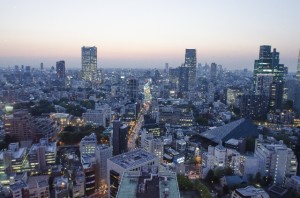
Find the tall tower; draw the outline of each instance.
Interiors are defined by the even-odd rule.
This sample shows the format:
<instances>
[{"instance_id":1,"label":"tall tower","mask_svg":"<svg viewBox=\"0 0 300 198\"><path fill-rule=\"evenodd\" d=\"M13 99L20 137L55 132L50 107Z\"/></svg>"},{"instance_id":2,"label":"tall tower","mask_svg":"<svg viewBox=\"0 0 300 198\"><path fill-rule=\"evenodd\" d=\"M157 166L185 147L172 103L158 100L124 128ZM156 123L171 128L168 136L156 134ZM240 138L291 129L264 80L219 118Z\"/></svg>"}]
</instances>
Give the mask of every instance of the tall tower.
<instances>
[{"instance_id":1,"label":"tall tower","mask_svg":"<svg viewBox=\"0 0 300 198\"><path fill-rule=\"evenodd\" d=\"M254 67L254 82L253 86L255 94L263 94L268 95L269 88L271 83L274 81L278 82L282 82L283 81L284 73L284 66L283 64L279 64L279 52L276 51L275 47L271 53L271 46L265 45L262 46L260 46L259 56L259 60L255 60ZM266 92L263 90L267 90Z\"/></svg>"},{"instance_id":2,"label":"tall tower","mask_svg":"<svg viewBox=\"0 0 300 198\"><path fill-rule=\"evenodd\" d=\"M127 146L127 142L128 126L124 124L122 126L122 124L121 120L114 120L113 123L113 135L112 139L113 151L113 156L118 155L122 153L127 152L128 148Z\"/></svg>"},{"instance_id":3,"label":"tall tower","mask_svg":"<svg viewBox=\"0 0 300 198\"><path fill-rule=\"evenodd\" d=\"M65 61L61 60L61 61L56 62L56 69L57 79L64 79L65 77Z\"/></svg>"},{"instance_id":4,"label":"tall tower","mask_svg":"<svg viewBox=\"0 0 300 198\"><path fill-rule=\"evenodd\" d=\"M139 83L138 85L138 80L134 78L129 78L127 82L127 91L128 99L132 102L136 102L137 100L138 93L138 89Z\"/></svg>"},{"instance_id":5,"label":"tall tower","mask_svg":"<svg viewBox=\"0 0 300 198\"><path fill-rule=\"evenodd\" d=\"M217 64L215 63L211 63L211 69L210 72L211 80L214 84L216 82L217 74Z\"/></svg>"},{"instance_id":6,"label":"tall tower","mask_svg":"<svg viewBox=\"0 0 300 198\"><path fill-rule=\"evenodd\" d=\"M188 87L190 91L195 84L196 80L196 66L197 62L196 53L196 49L186 49L185 54L185 62L184 66L189 68L188 75Z\"/></svg>"},{"instance_id":7,"label":"tall tower","mask_svg":"<svg viewBox=\"0 0 300 198\"><path fill-rule=\"evenodd\" d=\"M297 68L297 72L296 76L298 81L300 81L300 51L299 49L298 63Z\"/></svg>"},{"instance_id":8,"label":"tall tower","mask_svg":"<svg viewBox=\"0 0 300 198\"><path fill-rule=\"evenodd\" d=\"M92 81L96 78L97 74L97 49L94 45L94 47L87 47L83 46L81 50L82 54L82 75L83 79L88 81Z\"/></svg>"},{"instance_id":9,"label":"tall tower","mask_svg":"<svg viewBox=\"0 0 300 198\"><path fill-rule=\"evenodd\" d=\"M284 71L284 65L279 63L279 52L276 51L275 47L271 53L271 46L265 45L260 46L259 59L255 60L254 67L254 73L253 90L256 95L264 95L271 99L269 104L271 108L275 109L282 106L278 103L282 103L283 91Z\"/></svg>"}]
</instances>

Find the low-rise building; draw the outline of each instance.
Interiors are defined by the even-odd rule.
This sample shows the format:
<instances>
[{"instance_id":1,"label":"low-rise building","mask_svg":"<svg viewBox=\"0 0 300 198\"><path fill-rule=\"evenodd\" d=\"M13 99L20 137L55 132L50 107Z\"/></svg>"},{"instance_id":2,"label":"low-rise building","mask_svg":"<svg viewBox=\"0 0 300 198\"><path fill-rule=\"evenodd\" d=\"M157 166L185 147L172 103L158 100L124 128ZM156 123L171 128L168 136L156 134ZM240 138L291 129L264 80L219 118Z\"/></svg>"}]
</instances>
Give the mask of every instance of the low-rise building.
<instances>
[{"instance_id":1,"label":"low-rise building","mask_svg":"<svg viewBox=\"0 0 300 198\"><path fill-rule=\"evenodd\" d=\"M129 152L118 155L108 159L107 162L107 172L108 188L109 186L108 193L108 197L116 197L118 190L121 178L121 177L125 171L136 171L141 170L142 165L143 166L158 166L159 163L159 159L153 154L146 152L147 151L141 149L137 149Z\"/></svg>"},{"instance_id":2,"label":"low-rise building","mask_svg":"<svg viewBox=\"0 0 300 198\"><path fill-rule=\"evenodd\" d=\"M266 191L265 191L261 188L256 188L252 186L248 186L244 188L239 188L233 191L231 197L234 198L259 198L257 197L264 198L268 198L270 197Z\"/></svg>"},{"instance_id":3,"label":"low-rise building","mask_svg":"<svg viewBox=\"0 0 300 198\"><path fill-rule=\"evenodd\" d=\"M123 173L118 192L116 198L126 198L130 197L143 198L150 198L152 197L163 198L167 197L178 198L180 197L176 173L168 172L158 172L159 167L155 166L147 166L143 167L142 166L140 171L127 171Z\"/></svg>"}]
</instances>

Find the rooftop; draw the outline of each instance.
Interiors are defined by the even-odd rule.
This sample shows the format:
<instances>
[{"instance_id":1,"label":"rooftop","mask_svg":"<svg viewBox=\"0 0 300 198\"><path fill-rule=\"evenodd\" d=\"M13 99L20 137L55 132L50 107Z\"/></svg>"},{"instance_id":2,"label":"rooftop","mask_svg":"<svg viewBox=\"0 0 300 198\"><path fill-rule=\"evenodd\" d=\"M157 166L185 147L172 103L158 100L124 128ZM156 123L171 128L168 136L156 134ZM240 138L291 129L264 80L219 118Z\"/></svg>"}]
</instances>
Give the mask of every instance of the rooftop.
<instances>
[{"instance_id":1,"label":"rooftop","mask_svg":"<svg viewBox=\"0 0 300 198\"><path fill-rule=\"evenodd\" d=\"M246 186L248 187L236 189L237 192L243 196L246 197L258 196L262 198L269 198L269 197L268 193L264 191L264 190L260 188L256 188L252 186Z\"/></svg>"},{"instance_id":2,"label":"rooftop","mask_svg":"<svg viewBox=\"0 0 300 198\"><path fill-rule=\"evenodd\" d=\"M156 156L141 149L137 149L129 152L118 155L111 158L109 158L109 160L125 169L127 169L144 163L151 160L157 159L157 157Z\"/></svg>"},{"instance_id":3,"label":"rooftop","mask_svg":"<svg viewBox=\"0 0 300 198\"><path fill-rule=\"evenodd\" d=\"M28 177L28 179L27 183L29 188L39 188L49 186L49 177L51 176L47 175L42 175L40 176L34 176Z\"/></svg>"},{"instance_id":4,"label":"rooftop","mask_svg":"<svg viewBox=\"0 0 300 198\"><path fill-rule=\"evenodd\" d=\"M151 170L148 172L144 172L144 170L140 171L132 171L124 172L120 185L117 196L117 198L125 198L129 197L144 198L163 197L164 198L170 197L175 198L180 196L177 180L176 173L166 172L158 172L158 167L156 167L156 173L153 169L155 166L145 168ZM146 167L141 168L143 169Z\"/></svg>"},{"instance_id":5,"label":"rooftop","mask_svg":"<svg viewBox=\"0 0 300 198\"><path fill-rule=\"evenodd\" d=\"M200 136L201 136L212 141L216 143L220 143L220 141L225 142L223 141L227 141L232 138L238 139L238 138L250 136L258 136L258 130L256 126L249 120L243 118L225 125L220 127L215 128L211 130L206 131L200 134Z\"/></svg>"}]
</instances>

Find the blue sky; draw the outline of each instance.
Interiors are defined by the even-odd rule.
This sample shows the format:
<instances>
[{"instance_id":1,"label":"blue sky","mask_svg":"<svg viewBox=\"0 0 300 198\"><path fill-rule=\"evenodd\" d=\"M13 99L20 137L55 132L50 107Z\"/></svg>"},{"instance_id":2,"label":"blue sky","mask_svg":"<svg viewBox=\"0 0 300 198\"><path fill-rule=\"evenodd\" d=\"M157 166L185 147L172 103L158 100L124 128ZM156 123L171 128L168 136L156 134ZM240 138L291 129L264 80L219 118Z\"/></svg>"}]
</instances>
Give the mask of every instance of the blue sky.
<instances>
[{"instance_id":1,"label":"blue sky","mask_svg":"<svg viewBox=\"0 0 300 198\"><path fill-rule=\"evenodd\" d=\"M259 46L265 44L273 45L281 54L281 61L292 71L296 70L297 57L300 46L300 0L282 1L278 0L268 1L255 0L249 1L228 0L224 1L180 0L80 0L50 0L46 1L36 0L19 1L15 0L0 0L0 66L27 65L38 66L41 61L47 67L54 65L57 60L66 60L66 67L80 67L80 46L97 46L99 67L105 68L110 67L163 67L167 61L172 67L179 66L184 60L184 48L196 48L198 62L207 63L215 62L231 69L240 68L246 68L253 69L253 62L258 56Z\"/></svg>"}]
</instances>

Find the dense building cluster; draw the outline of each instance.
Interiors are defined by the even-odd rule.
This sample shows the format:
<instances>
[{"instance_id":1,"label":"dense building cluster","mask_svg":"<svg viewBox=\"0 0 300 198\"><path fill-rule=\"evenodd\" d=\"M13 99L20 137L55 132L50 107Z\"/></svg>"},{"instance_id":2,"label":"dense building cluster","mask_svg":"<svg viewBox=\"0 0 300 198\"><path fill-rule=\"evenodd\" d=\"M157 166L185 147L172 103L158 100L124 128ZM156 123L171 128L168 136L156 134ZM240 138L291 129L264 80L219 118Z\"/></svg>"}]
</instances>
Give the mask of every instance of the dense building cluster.
<instances>
[{"instance_id":1,"label":"dense building cluster","mask_svg":"<svg viewBox=\"0 0 300 198\"><path fill-rule=\"evenodd\" d=\"M65 60L56 61L56 66L46 67L42 62L39 68L17 65L13 68L3 68L0 72L0 197L53 197L58 198L79 197L110 197L114 198L137 197L180 197L184 190L196 190L199 196L209 196L255 197L290 196L294 193L300 193L299 171L300 125L299 70L296 75L287 72L287 68L279 60L279 52L267 45L262 45L259 51L259 58L254 61L254 73L246 69L230 71L218 63L197 63L197 49L186 49L182 65L171 67L167 62L164 69L100 69L96 47L81 47L82 69L71 69ZM194 181L188 186L187 181Z\"/></svg>"}]
</instances>

